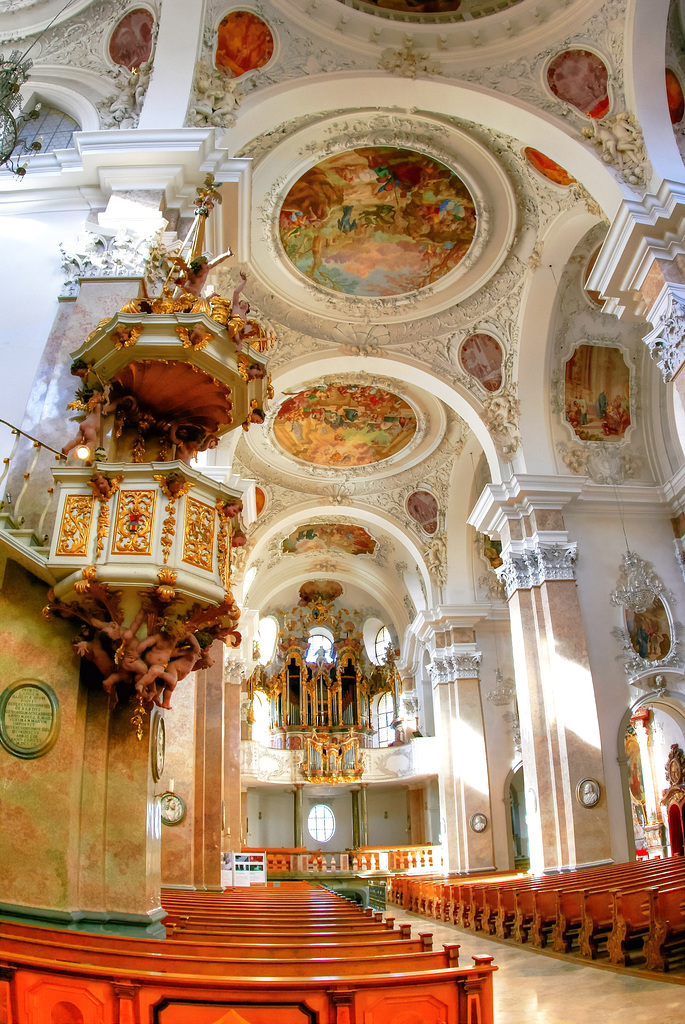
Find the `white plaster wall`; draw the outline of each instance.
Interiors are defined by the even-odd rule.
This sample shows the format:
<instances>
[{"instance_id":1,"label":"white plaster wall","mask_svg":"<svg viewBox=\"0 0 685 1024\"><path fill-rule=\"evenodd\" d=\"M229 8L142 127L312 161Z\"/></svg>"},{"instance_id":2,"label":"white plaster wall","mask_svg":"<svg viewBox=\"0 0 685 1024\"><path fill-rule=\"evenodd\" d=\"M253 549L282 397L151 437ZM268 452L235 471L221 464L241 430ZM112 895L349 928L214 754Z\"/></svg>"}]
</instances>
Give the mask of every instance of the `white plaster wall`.
<instances>
[{"instance_id":1,"label":"white plaster wall","mask_svg":"<svg viewBox=\"0 0 685 1024\"><path fill-rule=\"evenodd\" d=\"M8 371L0 375L0 418L20 426L38 364L41 358L58 309L58 295L64 276L61 270L59 245L60 241L74 241L87 214L87 209L80 206L73 209L61 209L54 213L19 216L4 215L0 220L0 278L4 283L7 301L3 304L3 315L0 321L0 362ZM4 431L0 433L1 457L5 456L9 439Z\"/></svg>"},{"instance_id":2,"label":"white plaster wall","mask_svg":"<svg viewBox=\"0 0 685 1024\"><path fill-rule=\"evenodd\" d=\"M304 815L304 844L308 850L320 850L324 853L332 853L344 851L351 848L353 839L352 826L352 798L349 790L337 791L331 786L331 792L324 795L309 795L305 788L303 801ZM310 835L307 828L307 819L310 809L318 803L327 805L333 812L335 819L335 831L330 841L326 843L317 843Z\"/></svg>"},{"instance_id":3,"label":"white plaster wall","mask_svg":"<svg viewBox=\"0 0 685 1024\"><path fill-rule=\"evenodd\" d=\"M367 789L368 829L369 846L395 846L408 845L410 835L407 831L407 790L403 787L386 787L374 786Z\"/></svg>"},{"instance_id":4,"label":"white plaster wall","mask_svg":"<svg viewBox=\"0 0 685 1024\"><path fill-rule=\"evenodd\" d=\"M625 544L617 514L612 511L584 512L571 510L564 514L570 537L578 542L578 556L576 568L580 606L585 630L596 698L608 799L612 856L617 862L628 859L628 843L617 755L620 723L625 711L634 704L642 692L629 684L621 663L617 658L621 651L618 641L611 636L613 626L623 626L622 611L610 603L610 592L615 588ZM653 512L638 513L627 509L624 513L629 547L652 565L675 599L669 602L674 620L685 617L685 585L674 555L673 536L667 514L657 518ZM682 683L673 682L673 687L682 689Z\"/></svg>"},{"instance_id":5,"label":"white plaster wall","mask_svg":"<svg viewBox=\"0 0 685 1024\"><path fill-rule=\"evenodd\" d=\"M293 846L293 829L294 797L292 791L263 788L265 789L249 789L247 796L248 831L245 846L264 848L284 847L288 848Z\"/></svg>"}]
</instances>

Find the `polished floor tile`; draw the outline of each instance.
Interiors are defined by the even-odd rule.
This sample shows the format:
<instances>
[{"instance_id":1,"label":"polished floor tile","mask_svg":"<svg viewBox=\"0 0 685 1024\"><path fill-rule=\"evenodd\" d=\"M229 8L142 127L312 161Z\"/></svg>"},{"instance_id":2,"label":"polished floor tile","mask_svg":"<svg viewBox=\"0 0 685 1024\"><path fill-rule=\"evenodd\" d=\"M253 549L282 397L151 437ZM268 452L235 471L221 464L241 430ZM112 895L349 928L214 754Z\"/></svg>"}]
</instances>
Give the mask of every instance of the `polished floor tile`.
<instances>
[{"instance_id":1,"label":"polished floor tile","mask_svg":"<svg viewBox=\"0 0 685 1024\"><path fill-rule=\"evenodd\" d=\"M434 932L433 948L438 950L443 942L460 942L460 962L464 965L471 964L471 955L492 955L498 968L494 978L495 1024L685 1024L685 978L681 970L672 978L681 984L639 977L559 959L509 944L489 940L467 931L388 906L387 913L395 916L397 922L411 922L413 936L425 931Z\"/></svg>"}]
</instances>

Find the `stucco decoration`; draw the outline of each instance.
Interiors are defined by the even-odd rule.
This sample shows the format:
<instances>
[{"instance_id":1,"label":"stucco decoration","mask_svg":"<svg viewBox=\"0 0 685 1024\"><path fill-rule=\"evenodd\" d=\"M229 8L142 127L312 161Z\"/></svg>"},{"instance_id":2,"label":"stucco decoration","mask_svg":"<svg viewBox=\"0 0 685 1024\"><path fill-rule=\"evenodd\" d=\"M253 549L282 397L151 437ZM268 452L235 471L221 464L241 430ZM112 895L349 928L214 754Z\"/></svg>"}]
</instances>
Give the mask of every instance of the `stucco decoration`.
<instances>
[{"instance_id":1,"label":"stucco decoration","mask_svg":"<svg viewBox=\"0 0 685 1024\"><path fill-rule=\"evenodd\" d=\"M101 126L106 129L117 128L128 129L137 127L150 78L152 67L152 59L149 59L134 70L122 69L117 71L115 79L116 90L96 104L100 117Z\"/></svg>"},{"instance_id":2,"label":"stucco decoration","mask_svg":"<svg viewBox=\"0 0 685 1024\"><path fill-rule=\"evenodd\" d=\"M148 61L151 55L153 42L154 20L152 13L144 8L137 8L128 11L116 26L110 39L109 48L109 55L113 62L132 71Z\"/></svg>"},{"instance_id":3,"label":"stucco decoration","mask_svg":"<svg viewBox=\"0 0 685 1024\"><path fill-rule=\"evenodd\" d=\"M513 383L496 395L487 395L484 400L481 418L492 438L501 459L506 462L511 461L519 447L521 442L519 427L520 404L515 392L515 384Z\"/></svg>"},{"instance_id":4,"label":"stucco decoration","mask_svg":"<svg viewBox=\"0 0 685 1024\"><path fill-rule=\"evenodd\" d=\"M223 18L218 27L215 61L216 66L236 78L267 64L273 55L274 45L272 33L265 21L250 11L238 10L230 13Z\"/></svg>"},{"instance_id":5,"label":"stucco decoration","mask_svg":"<svg viewBox=\"0 0 685 1024\"><path fill-rule=\"evenodd\" d=\"M519 550L506 552L503 557L503 564L496 569L498 577L504 582L508 599L515 591L539 586L548 581L567 580L575 580L575 564L577 556L577 546L575 542L563 543L543 544L538 539Z\"/></svg>"},{"instance_id":6,"label":"stucco decoration","mask_svg":"<svg viewBox=\"0 0 685 1024\"><path fill-rule=\"evenodd\" d=\"M644 339L663 376L664 382L669 382L685 360L685 302L675 296L671 296L669 300L669 310L662 317L656 329Z\"/></svg>"},{"instance_id":7,"label":"stucco decoration","mask_svg":"<svg viewBox=\"0 0 685 1024\"><path fill-rule=\"evenodd\" d=\"M409 43L399 50L395 50L389 47L383 50L378 65L379 69L384 70L401 77L412 78L423 77L433 75L441 75L443 70L442 64L432 56L427 50L415 49L413 45Z\"/></svg>"},{"instance_id":8,"label":"stucco decoration","mask_svg":"<svg viewBox=\"0 0 685 1024\"><path fill-rule=\"evenodd\" d=\"M561 455L566 466L576 475L587 475L594 483L601 484L621 485L626 479L637 477L643 465L643 459L640 453L624 446L617 446L595 441L582 445L576 445L558 442L556 446Z\"/></svg>"},{"instance_id":9,"label":"stucco decoration","mask_svg":"<svg viewBox=\"0 0 685 1024\"><path fill-rule=\"evenodd\" d=\"M229 127L235 120L235 112L244 94L244 88L222 70L212 68L206 61L200 61L196 64L192 90L186 121L186 125L200 127Z\"/></svg>"},{"instance_id":10,"label":"stucco decoration","mask_svg":"<svg viewBox=\"0 0 685 1024\"><path fill-rule=\"evenodd\" d=\"M378 297L407 294L429 285L452 271L468 252L476 232L476 211L473 198L462 180L450 168L426 155L407 149L376 146L349 150L330 156L305 172L291 188L282 203L279 218L280 239L288 259L309 280L322 287L346 294Z\"/></svg>"},{"instance_id":11,"label":"stucco decoration","mask_svg":"<svg viewBox=\"0 0 685 1024\"><path fill-rule=\"evenodd\" d=\"M410 405L398 396L383 389L367 385L339 384L308 389L289 398L281 405L273 422L273 430L276 441L290 455L318 466L346 467L375 463L394 456L410 443L417 430L416 416Z\"/></svg>"},{"instance_id":12,"label":"stucco decoration","mask_svg":"<svg viewBox=\"0 0 685 1024\"><path fill-rule=\"evenodd\" d=\"M66 273L59 297L71 297L77 295L81 278L140 277L145 279L150 293L162 283L164 275L162 271L163 259L162 233L158 232L150 236L138 236L122 229L112 237L90 231L86 231L72 244L60 244L62 270Z\"/></svg>"},{"instance_id":13,"label":"stucco decoration","mask_svg":"<svg viewBox=\"0 0 685 1024\"><path fill-rule=\"evenodd\" d=\"M596 150L602 161L617 170L628 184L643 187L648 184L652 172L645 147L641 128L633 115L625 112L593 121L591 126L583 128L582 134Z\"/></svg>"}]
</instances>

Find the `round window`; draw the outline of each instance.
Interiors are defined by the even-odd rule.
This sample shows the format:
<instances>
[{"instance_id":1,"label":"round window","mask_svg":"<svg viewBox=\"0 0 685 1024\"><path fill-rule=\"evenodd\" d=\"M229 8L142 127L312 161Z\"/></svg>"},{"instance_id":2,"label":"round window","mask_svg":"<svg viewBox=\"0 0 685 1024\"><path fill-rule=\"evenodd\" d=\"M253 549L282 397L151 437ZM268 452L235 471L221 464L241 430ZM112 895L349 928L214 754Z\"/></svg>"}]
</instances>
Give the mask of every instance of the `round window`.
<instances>
[{"instance_id":1,"label":"round window","mask_svg":"<svg viewBox=\"0 0 685 1024\"><path fill-rule=\"evenodd\" d=\"M324 843L329 841L333 836L335 829L335 820L333 812L327 805L317 804L310 809L307 822L309 832L312 838L319 843Z\"/></svg>"}]
</instances>

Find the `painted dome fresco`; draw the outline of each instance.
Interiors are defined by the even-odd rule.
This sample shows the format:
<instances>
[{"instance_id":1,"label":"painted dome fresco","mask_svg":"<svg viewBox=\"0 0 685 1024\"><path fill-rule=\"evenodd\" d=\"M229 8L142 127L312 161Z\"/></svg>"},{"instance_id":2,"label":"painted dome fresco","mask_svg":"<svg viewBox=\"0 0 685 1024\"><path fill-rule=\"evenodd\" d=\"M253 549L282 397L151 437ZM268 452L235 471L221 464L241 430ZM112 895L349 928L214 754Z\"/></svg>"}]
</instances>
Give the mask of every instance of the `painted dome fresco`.
<instances>
[{"instance_id":1,"label":"painted dome fresco","mask_svg":"<svg viewBox=\"0 0 685 1024\"><path fill-rule=\"evenodd\" d=\"M311 388L291 396L280 407L273 424L275 439L288 454L316 466L350 467L379 462L399 453L410 443L417 430L416 417L410 405L397 395L376 386L341 384Z\"/></svg>"},{"instance_id":2,"label":"painted dome fresco","mask_svg":"<svg viewBox=\"0 0 685 1024\"><path fill-rule=\"evenodd\" d=\"M339 0L339 2L358 10L386 17L417 21L442 20L459 20L477 18L509 8L521 2L521 0L501 0L495 5L489 0Z\"/></svg>"},{"instance_id":3,"label":"painted dome fresco","mask_svg":"<svg viewBox=\"0 0 685 1024\"><path fill-rule=\"evenodd\" d=\"M402 295L433 283L457 267L470 248L476 229L475 203L463 181L448 167L423 153L388 147L367 147L341 152L311 167L290 189L281 207L279 223L280 238L289 262L312 282L333 291L351 295L375 297Z\"/></svg>"}]
</instances>

